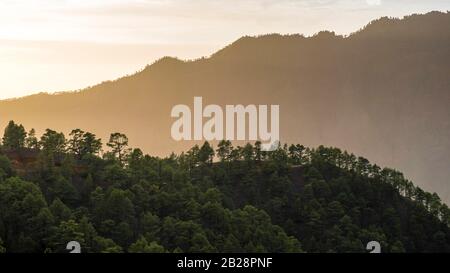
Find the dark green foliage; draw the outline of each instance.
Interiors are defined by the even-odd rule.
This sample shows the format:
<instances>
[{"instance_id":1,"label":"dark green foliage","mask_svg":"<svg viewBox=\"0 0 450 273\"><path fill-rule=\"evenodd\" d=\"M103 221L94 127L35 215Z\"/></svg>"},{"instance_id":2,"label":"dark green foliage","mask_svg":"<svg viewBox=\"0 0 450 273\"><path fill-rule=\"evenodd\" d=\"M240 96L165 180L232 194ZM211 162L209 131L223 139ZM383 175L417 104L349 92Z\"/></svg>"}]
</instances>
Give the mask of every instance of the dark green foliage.
<instances>
[{"instance_id":1,"label":"dark green foliage","mask_svg":"<svg viewBox=\"0 0 450 273\"><path fill-rule=\"evenodd\" d=\"M13 173L10 160L5 156L1 154L0 155L0 181L4 180L6 177L10 177Z\"/></svg>"},{"instance_id":2,"label":"dark green foliage","mask_svg":"<svg viewBox=\"0 0 450 273\"><path fill-rule=\"evenodd\" d=\"M42 150L45 154L50 155L55 155L62 154L65 150L65 137L63 133L59 133L55 131L49 129L48 128L42 137L39 143L42 148Z\"/></svg>"},{"instance_id":3,"label":"dark green foliage","mask_svg":"<svg viewBox=\"0 0 450 273\"><path fill-rule=\"evenodd\" d=\"M15 124L14 121L10 121L6 128L5 128L3 140L3 147L7 148L8 149L18 149L23 148L25 144L26 132L23 126Z\"/></svg>"},{"instance_id":4,"label":"dark green foliage","mask_svg":"<svg viewBox=\"0 0 450 273\"><path fill-rule=\"evenodd\" d=\"M121 133L115 133L111 134L109 142L107 144L108 147L111 148L111 155L119 161L119 163L124 164L124 163L129 152L128 144L128 140L127 136Z\"/></svg>"},{"instance_id":5,"label":"dark green foliage","mask_svg":"<svg viewBox=\"0 0 450 273\"><path fill-rule=\"evenodd\" d=\"M27 148L18 145L17 149L33 151L36 155L33 162L12 164L6 155L0 155L0 252L67 252L66 245L70 240L81 243L83 252L121 253L224 252L366 252L365 246L370 241L380 241L383 252L450 252L449 208L434 194L427 193L406 180L400 172L370 164L369 160L332 148L320 147L312 150L301 145L281 146L273 152L262 151L260 142L235 148L227 141L220 142L216 152L208 142L178 156L173 154L166 158L158 158L143 154L141 150L127 148L128 140L124 134L113 134L108 145L112 151L99 158L101 143L93 134L74 129L66 142L63 134L47 129L38 146L26 144ZM216 153L218 157L217 163L213 160Z\"/></svg>"},{"instance_id":6,"label":"dark green foliage","mask_svg":"<svg viewBox=\"0 0 450 273\"><path fill-rule=\"evenodd\" d=\"M129 251L131 253L164 253L166 252L163 246L160 245L156 242L154 242L148 243L147 240L143 237L140 239L135 243L130 246Z\"/></svg>"},{"instance_id":7,"label":"dark green foliage","mask_svg":"<svg viewBox=\"0 0 450 273\"><path fill-rule=\"evenodd\" d=\"M69 152L76 156L80 160L88 156L93 156L98 154L102 147L102 143L100 139L97 139L95 135L89 132L85 132L79 129L74 129L70 134L71 139L68 140L67 146Z\"/></svg>"},{"instance_id":8,"label":"dark green foliage","mask_svg":"<svg viewBox=\"0 0 450 273\"><path fill-rule=\"evenodd\" d=\"M28 134L28 135L25 139L25 147L31 149L38 149L39 147L39 142L35 134L36 134L35 129L31 129Z\"/></svg>"}]
</instances>

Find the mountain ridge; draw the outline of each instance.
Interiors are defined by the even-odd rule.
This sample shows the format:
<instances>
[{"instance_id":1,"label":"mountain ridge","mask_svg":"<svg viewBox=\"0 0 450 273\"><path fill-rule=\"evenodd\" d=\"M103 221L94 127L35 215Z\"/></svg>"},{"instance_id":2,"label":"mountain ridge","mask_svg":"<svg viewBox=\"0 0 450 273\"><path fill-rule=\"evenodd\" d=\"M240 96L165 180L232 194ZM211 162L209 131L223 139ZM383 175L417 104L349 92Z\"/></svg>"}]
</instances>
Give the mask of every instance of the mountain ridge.
<instances>
[{"instance_id":1,"label":"mountain ridge","mask_svg":"<svg viewBox=\"0 0 450 273\"><path fill-rule=\"evenodd\" d=\"M86 91L106 83L115 82L122 79L134 76L143 72L149 68L160 64L166 61L173 63L190 63L200 61L208 60L217 56L231 47L234 47L247 40L263 40L267 38L283 38L291 39L300 38L300 40L306 40L310 38L319 39L324 37L346 39L350 39L356 37L365 31L370 30L377 27L381 24L391 23L392 24L404 23L412 18L416 19L425 16L430 16L434 15L441 16L448 14L450 12L432 11L425 14L411 14L400 18L396 17L383 17L373 20L369 23L358 30L347 35L341 35L337 34L333 31L326 30L320 31L308 37L298 33L294 34L284 34L274 33L255 36L244 36L219 50L207 57L203 56L195 59L184 60L177 57L169 56L164 56L156 60L151 64L149 64L134 73L117 78L113 80L108 80L89 86L75 90L48 92L43 91L25 96L9 98L0 100L0 102L5 101L11 101L29 98L30 97L46 95L50 95L71 94Z\"/></svg>"},{"instance_id":2,"label":"mountain ridge","mask_svg":"<svg viewBox=\"0 0 450 273\"><path fill-rule=\"evenodd\" d=\"M437 192L447 201L450 197L448 186L448 168L450 144L448 137L450 130L448 104L450 100L448 75L450 52L450 13L431 12L424 15L413 15L400 19L383 18L374 21L359 31L345 37L325 31L309 38L298 35L265 35L257 37L244 37L208 57L186 62L172 57L164 57L134 74L73 92L53 95L36 95L14 100L0 101L0 127L12 119L30 128L37 125L38 134L48 127L68 133L74 126L94 132L106 142L109 132L120 131L129 135L132 144L154 154L163 155L184 150L194 143L177 143L170 138L170 108L177 104L192 105L193 96L204 96L205 103L224 104L279 104L281 109L281 134L283 142L303 142L309 146L327 145L340 147L364 156L381 165L392 166L401 170L419 185Z\"/></svg>"}]
</instances>

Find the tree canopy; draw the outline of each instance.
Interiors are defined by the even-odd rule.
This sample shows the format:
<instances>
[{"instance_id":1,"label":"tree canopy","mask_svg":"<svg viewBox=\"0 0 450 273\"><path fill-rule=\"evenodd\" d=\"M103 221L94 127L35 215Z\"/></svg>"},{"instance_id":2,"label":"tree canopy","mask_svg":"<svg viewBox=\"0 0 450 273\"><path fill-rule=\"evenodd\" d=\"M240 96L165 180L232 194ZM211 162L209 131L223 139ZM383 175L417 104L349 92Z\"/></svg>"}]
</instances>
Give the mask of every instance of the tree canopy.
<instances>
[{"instance_id":1,"label":"tree canopy","mask_svg":"<svg viewBox=\"0 0 450 273\"><path fill-rule=\"evenodd\" d=\"M108 146L110 150L103 153L101 141L94 134L77 129L72 131L67 140L62 133L47 129L38 142L34 130L27 136L24 127L11 122L5 131L0 155L0 252L65 252L68 241L79 241L83 252L119 253L224 252L366 252L365 246L370 241L379 241L383 252L450 252L450 210L435 193L429 193L417 187L399 171L372 164L366 159L332 147L308 148L302 145L280 145L274 152L261 151L261 142L235 147L228 141L222 141L216 149L206 142L183 153L162 158L145 155L141 150L128 148L128 138L122 133L112 133Z\"/></svg>"}]
</instances>

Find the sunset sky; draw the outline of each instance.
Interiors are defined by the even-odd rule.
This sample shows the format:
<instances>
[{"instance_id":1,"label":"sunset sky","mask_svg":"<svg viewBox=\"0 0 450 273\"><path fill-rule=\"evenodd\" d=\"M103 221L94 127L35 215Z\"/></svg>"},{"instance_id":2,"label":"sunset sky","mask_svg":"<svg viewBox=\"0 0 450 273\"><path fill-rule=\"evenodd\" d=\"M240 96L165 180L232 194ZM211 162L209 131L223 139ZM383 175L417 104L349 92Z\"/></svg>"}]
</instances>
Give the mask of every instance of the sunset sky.
<instances>
[{"instance_id":1,"label":"sunset sky","mask_svg":"<svg viewBox=\"0 0 450 273\"><path fill-rule=\"evenodd\" d=\"M0 99L22 96L42 91L49 92L74 90L132 73L159 58L166 55L187 59L207 56L244 35L255 35L269 33L299 33L311 35L321 30L333 30L340 34L348 34L362 27L370 21L382 16L392 16L399 17L414 13L423 13L434 10L446 11L450 9L450 1L444 0L261 0L76 0L0 0Z\"/></svg>"}]
</instances>

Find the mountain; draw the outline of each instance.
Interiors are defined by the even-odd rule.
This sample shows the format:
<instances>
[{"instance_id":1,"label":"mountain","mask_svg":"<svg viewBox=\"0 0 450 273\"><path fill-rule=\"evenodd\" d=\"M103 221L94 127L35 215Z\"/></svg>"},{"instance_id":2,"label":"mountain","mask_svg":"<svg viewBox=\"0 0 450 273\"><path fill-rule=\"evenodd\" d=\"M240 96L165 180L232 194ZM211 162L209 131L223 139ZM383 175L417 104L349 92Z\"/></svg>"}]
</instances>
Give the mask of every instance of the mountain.
<instances>
[{"instance_id":1,"label":"mountain","mask_svg":"<svg viewBox=\"0 0 450 273\"><path fill-rule=\"evenodd\" d=\"M205 104L280 104L281 142L300 143L310 146L336 146L363 156L380 165L393 167L402 171L418 185L429 191L436 191L446 202L450 201L449 177L450 147L450 13L433 12L423 15L411 15L401 19L383 18L373 21L361 30L346 37L336 35L331 32L321 32L311 37L296 35L281 36L277 34L242 38L209 57L187 62L166 56L136 74L74 92L51 95L41 94L0 102L1 127L12 119L28 128L35 127L40 134L48 127L68 133L74 127L95 133L107 142L110 133L118 131L127 134L132 145L152 154L163 155L184 150L194 145L191 141L177 142L170 137L170 129L174 119L170 117L172 106L179 104L193 105L193 96L202 96Z\"/></svg>"}]
</instances>

